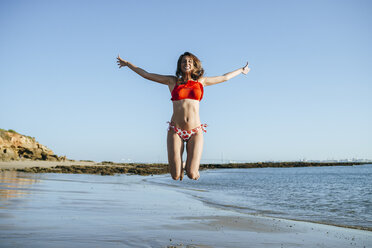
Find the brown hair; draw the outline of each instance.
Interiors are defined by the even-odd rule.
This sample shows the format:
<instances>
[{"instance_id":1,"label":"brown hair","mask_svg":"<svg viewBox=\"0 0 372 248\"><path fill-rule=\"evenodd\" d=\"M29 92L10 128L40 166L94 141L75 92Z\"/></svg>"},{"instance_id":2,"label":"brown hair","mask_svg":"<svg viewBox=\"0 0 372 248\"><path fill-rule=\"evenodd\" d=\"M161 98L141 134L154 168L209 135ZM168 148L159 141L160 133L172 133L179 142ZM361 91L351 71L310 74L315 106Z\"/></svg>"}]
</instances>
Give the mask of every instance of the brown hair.
<instances>
[{"instance_id":1,"label":"brown hair","mask_svg":"<svg viewBox=\"0 0 372 248\"><path fill-rule=\"evenodd\" d=\"M194 69L191 73L191 77L193 80L197 80L202 77L204 73L204 69L202 68L202 64L201 62L196 56L189 52L186 52L180 56L177 63L176 77L179 79L183 77L183 74L181 69L181 65L182 59L184 56L188 56L192 58L193 60Z\"/></svg>"}]
</instances>

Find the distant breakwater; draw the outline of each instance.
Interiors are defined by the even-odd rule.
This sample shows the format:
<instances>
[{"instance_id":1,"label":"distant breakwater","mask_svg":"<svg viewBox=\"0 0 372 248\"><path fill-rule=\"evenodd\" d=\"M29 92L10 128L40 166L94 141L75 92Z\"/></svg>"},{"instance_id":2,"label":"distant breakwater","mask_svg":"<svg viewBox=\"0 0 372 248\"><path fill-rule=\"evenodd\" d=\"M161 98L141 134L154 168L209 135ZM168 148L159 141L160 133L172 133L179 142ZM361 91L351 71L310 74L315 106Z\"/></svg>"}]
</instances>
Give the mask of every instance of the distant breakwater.
<instances>
[{"instance_id":1,"label":"distant breakwater","mask_svg":"<svg viewBox=\"0 0 372 248\"><path fill-rule=\"evenodd\" d=\"M229 168L269 168L267 167L274 168L280 168L303 167L308 167L331 166L350 166L357 165L366 164L366 162L256 162L254 163L239 163L217 164L203 164L202 163L201 168L206 169Z\"/></svg>"}]
</instances>

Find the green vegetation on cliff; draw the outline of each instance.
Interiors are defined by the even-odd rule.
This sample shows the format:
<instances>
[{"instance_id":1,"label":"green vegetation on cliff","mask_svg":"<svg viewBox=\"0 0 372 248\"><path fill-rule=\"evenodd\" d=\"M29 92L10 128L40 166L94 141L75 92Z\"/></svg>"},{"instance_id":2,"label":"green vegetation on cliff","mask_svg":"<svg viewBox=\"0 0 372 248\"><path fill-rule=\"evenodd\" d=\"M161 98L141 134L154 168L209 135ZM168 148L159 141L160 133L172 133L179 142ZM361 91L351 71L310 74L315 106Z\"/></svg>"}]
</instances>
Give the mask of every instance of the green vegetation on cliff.
<instances>
[{"instance_id":1,"label":"green vegetation on cliff","mask_svg":"<svg viewBox=\"0 0 372 248\"><path fill-rule=\"evenodd\" d=\"M0 127L0 137L5 139L9 140L12 138L6 133L9 133L18 134L33 140L35 141L35 137L33 137L21 134L12 129L7 129L9 130L1 129Z\"/></svg>"}]
</instances>

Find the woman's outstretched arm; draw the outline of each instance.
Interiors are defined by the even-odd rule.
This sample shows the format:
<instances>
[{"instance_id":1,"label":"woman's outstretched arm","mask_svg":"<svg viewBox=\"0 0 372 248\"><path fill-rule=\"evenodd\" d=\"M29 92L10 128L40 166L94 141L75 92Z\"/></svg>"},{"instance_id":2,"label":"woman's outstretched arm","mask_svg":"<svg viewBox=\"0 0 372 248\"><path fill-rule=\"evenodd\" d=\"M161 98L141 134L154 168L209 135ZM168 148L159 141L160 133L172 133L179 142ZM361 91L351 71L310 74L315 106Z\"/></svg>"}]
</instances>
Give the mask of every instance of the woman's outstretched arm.
<instances>
[{"instance_id":1,"label":"woman's outstretched arm","mask_svg":"<svg viewBox=\"0 0 372 248\"><path fill-rule=\"evenodd\" d=\"M231 79L232 78L242 73L245 74L247 74L250 70L248 61L247 63L244 67L225 74L221 76L211 77L204 77L202 80L202 84L203 82L204 86L208 86L224 82Z\"/></svg>"},{"instance_id":2,"label":"woman's outstretched arm","mask_svg":"<svg viewBox=\"0 0 372 248\"><path fill-rule=\"evenodd\" d=\"M118 55L117 59L117 63L119 67L119 68L124 67L126 66L139 75L146 79L157 82L163 84L168 85L173 81L175 77L173 76L167 76L151 73L148 72L141 68L134 65L128 61L127 61L123 59Z\"/></svg>"}]
</instances>

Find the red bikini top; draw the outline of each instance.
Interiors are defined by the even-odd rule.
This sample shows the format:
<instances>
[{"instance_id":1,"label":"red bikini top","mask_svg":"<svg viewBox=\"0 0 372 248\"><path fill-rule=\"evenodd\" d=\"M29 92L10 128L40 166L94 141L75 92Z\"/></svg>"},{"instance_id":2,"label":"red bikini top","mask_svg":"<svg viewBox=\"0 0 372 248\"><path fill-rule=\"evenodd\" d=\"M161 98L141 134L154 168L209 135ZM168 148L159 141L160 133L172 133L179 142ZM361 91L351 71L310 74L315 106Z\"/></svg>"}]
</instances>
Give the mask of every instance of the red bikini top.
<instances>
[{"instance_id":1,"label":"red bikini top","mask_svg":"<svg viewBox=\"0 0 372 248\"><path fill-rule=\"evenodd\" d=\"M192 99L200 101L202 99L203 95L203 86L200 82L188 80L185 84L177 84L174 88L171 93L172 98L171 99L172 101L176 101L184 99Z\"/></svg>"}]
</instances>

